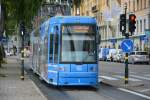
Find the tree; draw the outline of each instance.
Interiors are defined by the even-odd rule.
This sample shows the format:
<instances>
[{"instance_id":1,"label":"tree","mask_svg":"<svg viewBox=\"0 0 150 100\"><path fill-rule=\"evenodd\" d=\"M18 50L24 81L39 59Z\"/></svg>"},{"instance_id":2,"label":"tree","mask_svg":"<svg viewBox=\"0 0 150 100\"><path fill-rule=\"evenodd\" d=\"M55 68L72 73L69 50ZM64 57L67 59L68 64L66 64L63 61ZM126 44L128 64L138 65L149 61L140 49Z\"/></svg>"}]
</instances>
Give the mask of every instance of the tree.
<instances>
[{"instance_id":1,"label":"tree","mask_svg":"<svg viewBox=\"0 0 150 100\"><path fill-rule=\"evenodd\" d=\"M5 21L4 22L4 27L6 31L6 33L10 33L9 32L12 34L12 32L15 30L11 31L11 32L8 30L11 29L15 29L16 26L20 26L18 25L22 22L26 23L23 25L30 25L31 21L32 20L34 16L37 12L42 2L42 0L0 0L0 2L3 6L5 10L3 11L5 11L4 14ZM3 53L1 49L0 50L0 66L1 64L2 58L3 60L2 53Z\"/></svg>"},{"instance_id":2,"label":"tree","mask_svg":"<svg viewBox=\"0 0 150 100\"><path fill-rule=\"evenodd\" d=\"M6 15L5 17L7 21L5 22L8 23L9 23L9 19L10 19L12 24L11 25L13 24L15 26L13 26L14 28L17 24L18 27L21 22L24 22L26 26L30 25L31 21L32 20L34 16L37 12L42 2L42 0L2 0L2 2L5 6L6 10ZM6 29L8 29L9 26L8 25ZM12 20L13 18L13 22Z\"/></svg>"}]
</instances>

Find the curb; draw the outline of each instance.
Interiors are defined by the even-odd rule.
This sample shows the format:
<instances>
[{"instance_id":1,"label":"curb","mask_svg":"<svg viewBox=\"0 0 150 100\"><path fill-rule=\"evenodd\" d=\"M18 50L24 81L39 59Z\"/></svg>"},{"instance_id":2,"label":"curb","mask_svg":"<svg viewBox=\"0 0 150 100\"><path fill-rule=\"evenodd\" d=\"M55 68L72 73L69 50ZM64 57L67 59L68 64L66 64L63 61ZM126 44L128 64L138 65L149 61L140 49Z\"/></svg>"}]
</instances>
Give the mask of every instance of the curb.
<instances>
[{"instance_id":1,"label":"curb","mask_svg":"<svg viewBox=\"0 0 150 100\"><path fill-rule=\"evenodd\" d=\"M129 83L128 84L124 84L124 81L123 80L115 81L109 81L104 79L101 81L103 84L107 84L107 85L119 88L128 88L129 89L131 87L138 87L143 86L145 85L141 82L137 83L138 82L129 81Z\"/></svg>"},{"instance_id":2,"label":"curb","mask_svg":"<svg viewBox=\"0 0 150 100\"><path fill-rule=\"evenodd\" d=\"M33 81L31 79L31 82L38 93L42 96L43 100L47 100L47 99L39 89Z\"/></svg>"}]
</instances>

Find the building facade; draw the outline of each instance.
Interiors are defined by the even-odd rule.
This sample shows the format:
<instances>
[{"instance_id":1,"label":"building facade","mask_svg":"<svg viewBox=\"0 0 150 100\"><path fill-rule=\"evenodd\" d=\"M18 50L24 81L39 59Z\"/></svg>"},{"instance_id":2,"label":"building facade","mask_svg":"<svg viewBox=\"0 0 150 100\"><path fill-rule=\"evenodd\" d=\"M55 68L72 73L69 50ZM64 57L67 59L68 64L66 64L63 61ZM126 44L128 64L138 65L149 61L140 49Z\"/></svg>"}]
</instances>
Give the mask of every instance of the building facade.
<instances>
[{"instance_id":1,"label":"building facade","mask_svg":"<svg viewBox=\"0 0 150 100\"><path fill-rule=\"evenodd\" d=\"M147 51L149 48L150 50L150 48L147 47L149 47L148 44L149 41L147 41L147 38L145 34L146 30L149 30L150 28L150 0L126 0L127 6L128 7L127 12L127 16L132 13L134 13L136 16L136 29L133 36L132 35L132 39L134 42L135 49L138 50ZM125 3L125 0L121 0L121 2L122 8Z\"/></svg>"},{"instance_id":2,"label":"building facade","mask_svg":"<svg viewBox=\"0 0 150 100\"><path fill-rule=\"evenodd\" d=\"M124 13L125 12L124 7L125 9L125 2L127 5L127 30L128 28L128 15L134 13L136 16L136 29L133 36L131 36L132 41L133 39L135 49L138 50L146 50L148 46L147 45L147 39L145 35L145 30L150 29L150 0L87 0L77 0L79 1L78 3L74 3L74 5L72 9L72 14L75 15L91 16L96 18L97 19L97 23L100 28L101 39L102 41L100 47L115 48L120 48L120 46L121 42L124 37L121 33L120 30L120 14ZM128 33L128 30L127 31Z\"/></svg>"}]
</instances>

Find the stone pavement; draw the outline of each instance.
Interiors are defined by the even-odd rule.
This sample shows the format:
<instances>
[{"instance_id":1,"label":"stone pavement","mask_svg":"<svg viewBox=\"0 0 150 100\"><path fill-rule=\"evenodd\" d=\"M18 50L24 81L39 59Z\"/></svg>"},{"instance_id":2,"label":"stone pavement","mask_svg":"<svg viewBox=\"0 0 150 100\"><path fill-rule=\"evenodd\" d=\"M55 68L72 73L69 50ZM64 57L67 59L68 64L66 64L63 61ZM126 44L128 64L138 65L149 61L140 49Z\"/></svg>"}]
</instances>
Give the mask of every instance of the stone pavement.
<instances>
[{"instance_id":1,"label":"stone pavement","mask_svg":"<svg viewBox=\"0 0 150 100\"><path fill-rule=\"evenodd\" d=\"M25 77L24 81L20 79L21 68L20 65L17 60L17 57L12 56L12 57L7 58L7 64L2 64L3 68L0 68L0 75L1 73L0 78L0 100L47 100L37 87L32 81L33 80L30 80L28 75L26 74L28 73L25 73Z\"/></svg>"}]
</instances>

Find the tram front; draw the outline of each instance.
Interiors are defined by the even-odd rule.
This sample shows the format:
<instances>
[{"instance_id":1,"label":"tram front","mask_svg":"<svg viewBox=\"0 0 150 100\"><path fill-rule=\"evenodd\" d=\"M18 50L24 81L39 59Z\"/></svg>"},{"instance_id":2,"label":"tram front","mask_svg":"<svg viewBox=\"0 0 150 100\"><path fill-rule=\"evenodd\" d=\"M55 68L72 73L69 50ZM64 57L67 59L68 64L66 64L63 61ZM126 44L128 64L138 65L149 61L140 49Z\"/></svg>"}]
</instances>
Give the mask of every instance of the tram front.
<instances>
[{"instance_id":1,"label":"tram front","mask_svg":"<svg viewBox=\"0 0 150 100\"><path fill-rule=\"evenodd\" d=\"M98 67L97 52L96 33L96 24L83 24L79 23L81 24L63 24L61 27L61 33L60 44L61 42L60 49L60 66L59 77L58 84L61 85L91 85L93 86L97 84L98 80Z\"/></svg>"}]
</instances>

